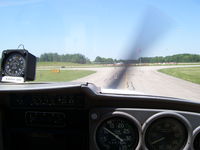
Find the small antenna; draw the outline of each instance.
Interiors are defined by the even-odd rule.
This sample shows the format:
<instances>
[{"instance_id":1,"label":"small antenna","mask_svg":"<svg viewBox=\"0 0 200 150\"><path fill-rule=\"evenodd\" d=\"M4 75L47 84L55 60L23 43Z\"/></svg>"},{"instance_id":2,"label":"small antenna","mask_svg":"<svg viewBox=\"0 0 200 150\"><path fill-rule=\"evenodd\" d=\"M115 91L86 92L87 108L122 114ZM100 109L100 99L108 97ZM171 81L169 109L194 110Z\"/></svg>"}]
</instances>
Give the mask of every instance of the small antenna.
<instances>
[{"instance_id":1,"label":"small antenna","mask_svg":"<svg viewBox=\"0 0 200 150\"><path fill-rule=\"evenodd\" d=\"M17 49L20 49L18 48L23 47L23 49L25 49L23 44L20 44Z\"/></svg>"}]
</instances>

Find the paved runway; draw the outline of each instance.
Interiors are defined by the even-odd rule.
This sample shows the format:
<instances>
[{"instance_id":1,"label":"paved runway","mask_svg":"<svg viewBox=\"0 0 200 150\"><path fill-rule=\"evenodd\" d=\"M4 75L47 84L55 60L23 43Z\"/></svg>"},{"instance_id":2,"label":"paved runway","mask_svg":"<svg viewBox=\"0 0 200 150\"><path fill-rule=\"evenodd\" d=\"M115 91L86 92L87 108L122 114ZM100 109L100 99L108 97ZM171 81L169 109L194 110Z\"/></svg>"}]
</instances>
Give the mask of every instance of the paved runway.
<instances>
[{"instance_id":1,"label":"paved runway","mask_svg":"<svg viewBox=\"0 0 200 150\"><path fill-rule=\"evenodd\" d=\"M121 89L126 89L135 90L142 93L150 95L155 95L173 97L181 98L186 99L196 100L200 101L200 85L196 84L180 79L161 73L156 70L163 68L183 67L187 67L185 66L142 66L140 67L130 67L127 72L123 80L124 82L118 87ZM111 80L116 79L117 81L117 72L120 67L106 67L104 68L74 68L78 70L80 69L87 70L93 70L97 71L96 73L80 79L74 81L79 81L90 82L95 84L105 89L107 85ZM191 66L194 67L196 66Z\"/></svg>"}]
</instances>

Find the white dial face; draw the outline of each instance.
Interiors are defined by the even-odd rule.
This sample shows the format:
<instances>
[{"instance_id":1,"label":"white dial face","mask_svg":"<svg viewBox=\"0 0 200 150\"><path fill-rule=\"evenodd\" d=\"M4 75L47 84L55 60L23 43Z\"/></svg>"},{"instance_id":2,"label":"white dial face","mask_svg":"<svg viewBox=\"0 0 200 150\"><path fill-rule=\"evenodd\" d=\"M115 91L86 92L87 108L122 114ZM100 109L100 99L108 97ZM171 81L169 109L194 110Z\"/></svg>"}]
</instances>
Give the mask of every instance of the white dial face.
<instances>
[{"instance_id":1,"label":"white dial face","mask_svg":"<svg viewBox=\"0 0 200 150\"><path fill-rule=\"evenodd\" d=\"M22 55L21 55L17 53L14 53L10 55L5 61L4 70L5 68L5 74L9 76L15 76L20 77L24 75L25 65L25 60Z\"/></svg>"},{"instance_id":2,"label":"white dial face","mask_svg":"<svg viewBox=\"0 0 200 150\"><path fill-rule=\"evenodd\" d=\"M106 120L98 127L96 134L96 142L100 150L131 150L135 149L138 143L139 139L139 134L137 128L133 122L132 122L127 119L120 117L114 117Z\"/></svg>"}]
</instances>

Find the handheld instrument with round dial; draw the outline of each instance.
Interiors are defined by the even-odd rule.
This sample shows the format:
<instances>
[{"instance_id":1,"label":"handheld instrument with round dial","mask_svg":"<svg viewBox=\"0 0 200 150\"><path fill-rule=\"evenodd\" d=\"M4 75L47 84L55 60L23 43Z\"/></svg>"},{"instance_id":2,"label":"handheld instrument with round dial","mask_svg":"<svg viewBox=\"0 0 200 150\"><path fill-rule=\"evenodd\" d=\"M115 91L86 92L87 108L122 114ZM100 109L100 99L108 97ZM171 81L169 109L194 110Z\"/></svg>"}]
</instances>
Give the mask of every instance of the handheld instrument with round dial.
<instances>
[{"instance_id":1,"label":"handheld instrument with round dial","mask_svg":"<svg viewBox=\"0 0 200 150\"><path fill-rule=\"evenodd\" d=\"M139 141L139 137L138 124L131 118L126 117L122 116L115 116L106 119L100 123L100 124L97 128L95 136L95 138L98 149L103 150L111 150L122 149L131 150L135 149L138 145Z\"/></svg>"},{"instance_id":2,"label":"handheld instrument with round dial","mask_svg":"<svg viewBox=\"0 0 200 150\"><path fill-rule=\"evenodd\" d=\"M26 81L32 81L35 79L36 67L36 57L24 49L7 49L9 50L5 50L2 52L1 69L1 81L4 82L11 82L22 83Z\"/></svg>"}]
</instances>

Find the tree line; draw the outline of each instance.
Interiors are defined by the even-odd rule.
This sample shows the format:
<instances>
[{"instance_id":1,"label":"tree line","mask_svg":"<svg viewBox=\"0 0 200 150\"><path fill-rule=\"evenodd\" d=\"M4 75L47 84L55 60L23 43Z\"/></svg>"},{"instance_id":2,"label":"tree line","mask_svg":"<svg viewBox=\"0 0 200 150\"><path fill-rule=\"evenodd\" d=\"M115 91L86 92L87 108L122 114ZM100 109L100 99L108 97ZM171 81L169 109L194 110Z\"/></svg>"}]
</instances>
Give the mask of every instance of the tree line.
<instances>
[{"instance_id":1,"label":"tree line","mask_svg":"<svg viewBox=\"0 0 200 150\"><path fill-rule=\"evenodd\" d=\"M118 60L110 58L106 58L98 56L97 56L94 61L94 63L101 64L113 64Z\"/></svg>"},{"instance_id":2,"label":"tree line","mask_svg":"<svg viewBox=\"0 0 200 150\"><path fill-rule=\"evenodd\" d=\"M177 63L190 62L200 62L200 55L198 54L178 54L170 56L166 56L146 57L140 57L139 59L135 60L127 60L119 59L121 60L110 58L106 58L98 56L96 57L94 61L92 61L82 54L60 54L62 55L55 53L43 53L38 59L38 61L45 62L69 62L83 64L93 63L100 64L105 64L124 63L168 63L173 62Z\"/></svg>"},{"instance_id":3,"label":"tree line","mask_svg":"<svg viewBox=\"0 0 200 150\"><path fill-rule=\"evenodd\" d=\"M177 63L192 62L200 62L200 55L196 54L175 54L177 55L168 56L162 57L164 56L148 57L141 57L139 60L139 62L146 63L168 63L173 62Z\"/></svg>"},{"instance_id":4,"label":"tree line","mask_svg":"<svg viewBox=\"0 0 200 150\"><path fill-rule=\"evenodd\" d=\"M69 62L82 64L91 63L90 60L83 55L81 54L64 54L60 55L56 53L45 53L41 55L38 59L38 61L43 62Z\"/></svg>"}]
</instances>

